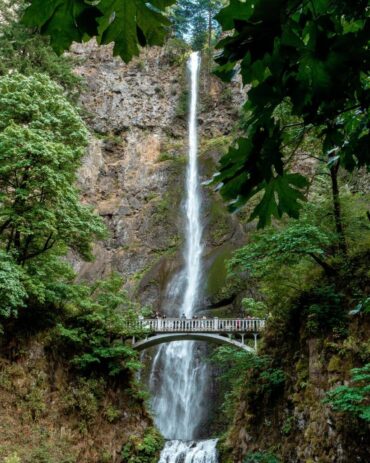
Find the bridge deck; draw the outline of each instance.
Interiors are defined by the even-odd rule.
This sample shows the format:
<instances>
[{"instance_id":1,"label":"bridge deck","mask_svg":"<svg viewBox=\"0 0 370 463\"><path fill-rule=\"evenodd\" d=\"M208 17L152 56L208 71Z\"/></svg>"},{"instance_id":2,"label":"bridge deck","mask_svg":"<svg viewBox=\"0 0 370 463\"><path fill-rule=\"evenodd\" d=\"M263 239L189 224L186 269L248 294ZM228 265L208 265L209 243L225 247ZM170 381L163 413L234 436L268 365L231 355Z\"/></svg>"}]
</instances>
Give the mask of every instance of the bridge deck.
<instances>
[{"instance_id":1,"label":"bridge deck","mask_svg":"<svg viewBox=\"0 0 370 463\"><path fill-rule=\"evenodd\" d=\"M138 321L136 327L147 329L152 333L236 333L259 333L265 328L265 320L261 319L221 319L217 318L207 319L195 319L173 318L160 318L156 319L143 319Z\"/></svg>"}]
</instances>

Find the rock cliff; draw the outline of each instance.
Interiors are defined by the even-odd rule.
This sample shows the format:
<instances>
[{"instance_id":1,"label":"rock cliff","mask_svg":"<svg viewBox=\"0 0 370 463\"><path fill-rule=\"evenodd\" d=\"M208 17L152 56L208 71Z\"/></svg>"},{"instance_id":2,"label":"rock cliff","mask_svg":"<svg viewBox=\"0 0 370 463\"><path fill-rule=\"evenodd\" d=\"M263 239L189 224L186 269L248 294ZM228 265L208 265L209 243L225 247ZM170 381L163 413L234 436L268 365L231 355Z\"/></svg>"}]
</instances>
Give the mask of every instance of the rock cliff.
<instances>
[{"instance_id":1,"label":"rock cliff","mask_svg":"<svg viewBox=\"0 0 370 463\"><path fill-rule=\"evenodd\" d=\"M80 278L93 280L116 270L125 277L127 289L142 303L160 310L167 281L181 265L181 244L183 240L181 207L184 196L184 180L186 163L187 125L187 102L188 86L186 72L186 49L178 49L171 42L162 49L153 49L143 52L140 58L127 65L120 60L112 58L110 49L96 47L92 42L85 46L76 46L73 52L79 62L75 72L86 80L86 88L81 97L81 102L92 133L90 147L80 172L80 185L84 200L95 207L105 219L109 230L109 238L95 246L95 261L91 263L74 262ZM201 152L200 158L203 179L207 181L214 172L217 160L225 149L237 119L242 92L238 83L226 89L216 79L210 78L205 66L202 71L199 117ZM212 303L225 272L222 268L224 259L243 236L243 231L237 219L228 215L220 199L209 187L204 187L204 216L206 249L204 259L205 269L203 306ZM217 282L208 281L211 274L217 275Z\"/></svg>"}]
</instances>

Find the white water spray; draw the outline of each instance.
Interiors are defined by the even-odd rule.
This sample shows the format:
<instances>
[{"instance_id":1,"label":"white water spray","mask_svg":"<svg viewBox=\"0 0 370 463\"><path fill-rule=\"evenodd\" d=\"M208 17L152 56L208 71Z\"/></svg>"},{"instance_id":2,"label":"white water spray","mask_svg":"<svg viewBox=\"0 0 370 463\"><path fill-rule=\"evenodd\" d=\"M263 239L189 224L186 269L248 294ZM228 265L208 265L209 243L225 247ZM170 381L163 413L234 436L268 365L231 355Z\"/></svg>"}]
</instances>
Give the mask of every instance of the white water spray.
<instances>
[{"instance_id":1,"label":"white water spray","mask_svg":"<svg viewBox=\"0 0 370 463\"><path fill-rule=\"evenodd\" d=\"M200 212L201 198L199 190L199 183L198 164L197 160L198 150L197 115L198 91L198 82L200 59L198 53L192 53L190 57L189 64L191 80L191 93L189 117L189 156L186 186L187 193L186 204L186 232L185 265L186 288L181 310L188 317L192 317L199 293L199 287L201 276L201 264L202 244L201 240L202 234L202 229L200 217Z\"/></svg>"},{"instance_id":2,"label":"white water spray","mask_svg":"<svg viewBox=\"0 0 370 463\"><path fill-rule=\"evenodd\" d=\"M154 397L152 405L157 426L168 441L162 452L159 463L217 463L216 440L194 441L202 418L204 394L207 381L206 365L197 359L197 343L185 341L161 346L158 350L153 362L150 382ZM196 52L191 54L188 63L191 90L188 129L189 158L186 179L185 227L186 233L186 241L184 249L184 269L174 278L167 293L170 304L182 292L183 296L179 307L178 316L184 315L191 319L198 301L201 278L202 226L200 217L201 207L201 195L199 190L197 114L198 96L198 83L200 63L200 56ZM160 369L160 378L157 382L156 373Z\"/></svg>"}]
</instances>

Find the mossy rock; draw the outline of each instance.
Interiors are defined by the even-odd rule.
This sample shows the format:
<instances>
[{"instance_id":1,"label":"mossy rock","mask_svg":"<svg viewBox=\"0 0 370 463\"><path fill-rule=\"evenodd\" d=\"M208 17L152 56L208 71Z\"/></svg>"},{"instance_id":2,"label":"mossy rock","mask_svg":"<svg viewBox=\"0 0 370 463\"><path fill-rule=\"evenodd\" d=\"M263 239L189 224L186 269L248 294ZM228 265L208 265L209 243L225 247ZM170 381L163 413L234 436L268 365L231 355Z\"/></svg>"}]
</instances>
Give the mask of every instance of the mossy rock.
<instances>
[{"instance_id":1,"label":"mossy rock","mask_svg":"<svg viewBox=\"0 0 370 463\"><path fill-rule=\"evenodd\" d=\"M231 257L232 252L232 248L229 246L225 246L220 249L218 249L212 253L210 259L211 263L208 269L207 275L206 288L206 296L212 299L218 296L226 285L227 277L226 261Z\"/></svg>"},{"instance_id":2,"label":"mossy rock","mask_svg":"<svg viewBox=\"0 0 370 463\"><path fill-rule=\"evenodd\" d=\"M329 363L327 368L329 373L341 372L342 370L342 361L339 356L333 355L330 359Z\"/></svg>"}]
</instances>

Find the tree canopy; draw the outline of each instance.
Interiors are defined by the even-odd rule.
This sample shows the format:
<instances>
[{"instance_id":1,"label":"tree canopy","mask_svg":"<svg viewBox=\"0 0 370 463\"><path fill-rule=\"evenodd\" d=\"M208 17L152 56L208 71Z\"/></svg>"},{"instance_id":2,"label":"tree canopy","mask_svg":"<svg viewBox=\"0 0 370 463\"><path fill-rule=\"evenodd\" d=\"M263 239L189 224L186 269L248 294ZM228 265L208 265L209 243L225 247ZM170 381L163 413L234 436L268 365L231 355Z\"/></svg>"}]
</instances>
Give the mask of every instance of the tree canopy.
<instances>
[{"instance_id":1,"label":"tree canopy","mask_svg":"<svg viewBox=\"0 0 370 463\"><path fill-rule=\"evenodd\" d=\"M318 129L318 137L322 144L321 156L327 161L334 175L339 165L351 171L358 166L369 165L370 122L368 108L370 98L369 83L369 21L368 1L359 0L354 2L325 0L308 2L292 0L258 0L251 2L231 0L229 5L216 16L227 36L216 46L222 51L218 60L217 74L228 82L239 69L244 85L249 86L248 97L243 109L245 114L244 134L221 160L221 168L216 180L220 183L220 190L225 199L231 201L231 209L237 209L260 192L264 192L252 215L259 218L259 226L269 223L271 216L279 218L285 213L297 218L303 196L301 191L308 183L302 175L288 171L292 153L287 156L284 148L290 144L296 150L309 130ZM282 105L286 105L289 114L296 119L290 124L285 124L276 115ZM300 127L300 132L293 144L289 134L293 127Z\"/></svg>"},{"instance_id":2,"label":"tree canopy","mask_svg":"<svg viewBox=\"0 0 370 463\"><path fill-rule=\"evenodd\" d=\"M181 38L190 41L192 46L196 50L202 50L206 44L211 45L213 31L220 28L217 22L214 18L215 15L226 2L223 0L182 0L177 2L170 12L170 18L176 35Z\"/></svg>"},{"instance_id":3,"label":"tree canopy","mask_svg":"<svg viewBox=\"0 0 370 463\"><path fill-rule=\"evenodd\" d=\"M49 79L46 75L38 74L30 76L14 73L0 78L0 250L3 257L0 272L0 291L6 307L2 309L3 315L9 315L13 310L22 305L24 298L32 294L38 301L55 300L55 290L62 298L64 293L62 282L72 278L73 274L66 263L58 259L58 255L63 255L71 249L86 259L91 259L91 243L94 238L102 237L105 229L101 219L87 206L80 203L79 193L75 185L76 173L87 144L87 130L76 109L67 101L60 86Z\"/></svg>"},{"instance_id":4,"label":"tree canopy","mask_svg":"<svg viewBox=\"0 0 370 463\"><path fill-rule=\"evenodd\" d=\"M87 207L80 204L78 191L74 185L76 171L87 144L87 132L83 123L74 108L67 102L58 86L45 76L39 75L28 77L18 74L0 78L0 166L1 214L0 237L8 252L14 252L18 263L22 263L39 255L55 246L65 245L80 253L87 259L90 255L90 241L93 236L101 234L102 230L101 222Z\"/></svg>"}]
</instances>

